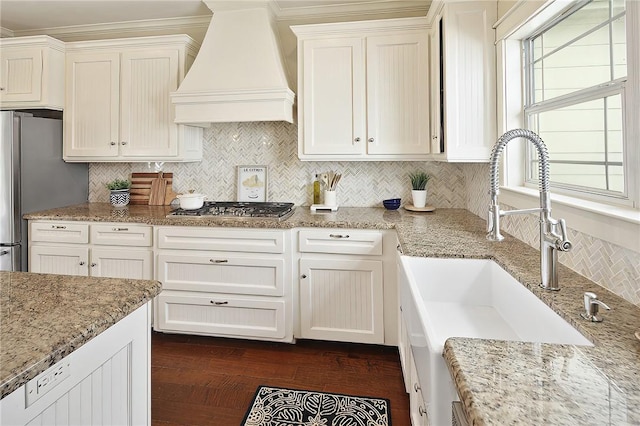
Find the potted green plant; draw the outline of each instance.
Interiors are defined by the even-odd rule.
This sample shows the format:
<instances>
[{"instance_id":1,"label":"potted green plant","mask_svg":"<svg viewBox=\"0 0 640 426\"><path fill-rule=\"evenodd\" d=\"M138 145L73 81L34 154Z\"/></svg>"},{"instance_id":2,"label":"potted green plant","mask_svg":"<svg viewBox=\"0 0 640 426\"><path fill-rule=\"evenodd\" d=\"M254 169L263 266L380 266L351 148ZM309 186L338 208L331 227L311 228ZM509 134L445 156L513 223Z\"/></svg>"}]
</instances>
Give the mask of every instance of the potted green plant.
<instances>
[{"instance_id":1,"label":"potted green plant","mask_svg":"<svg viewBox=\"0 0 640 426\"><path fill-rule=\"evenodd\" d=\"M131 181L127 179L122 179L116 178L105 185L110 191L110 203L115 207L123 207L128 205L130 201L130 193Z\"/></svg>"},{"instance_id":2,"label":"potted green plant","mask_svg":"<svg viewBox=\"0 0 640 426\"><path fill-rule=\"evenodd\" d=\"M409 174L410 179L412 188L412 198L414 207L420 208L424 208L426 205L427 191L426 186L431 177L425 172L421 171L417 171Z\"/></svg>"}]
</instances>

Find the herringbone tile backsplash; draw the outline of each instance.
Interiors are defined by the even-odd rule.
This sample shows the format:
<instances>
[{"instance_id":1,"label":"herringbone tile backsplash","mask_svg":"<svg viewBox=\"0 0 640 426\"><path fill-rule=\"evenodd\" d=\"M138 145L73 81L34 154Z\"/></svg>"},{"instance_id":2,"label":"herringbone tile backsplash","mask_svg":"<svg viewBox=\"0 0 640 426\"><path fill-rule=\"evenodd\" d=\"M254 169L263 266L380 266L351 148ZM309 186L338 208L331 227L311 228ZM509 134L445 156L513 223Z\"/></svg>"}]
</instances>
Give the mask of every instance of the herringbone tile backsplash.
<instances>
[{"instance_id":1,"label":"herringbone tile backsplash","mask_svg":"<svg viewBox=\"0 0 640 426\"><path fill-rule=\"evenodd\" d=\"M236 165L268 165L268 200L290 202L300 205L312 205L311 178L314 173L332 170L343 175L337 190L338 203L342 206L380 206L383 199L399 197L410 202L410 186L408 174L416 170L424 170L434 177L428 184L428 203L441 208L465 208L465 195L464 175L459 165L433 162L301 162L297 156L297 126L283 122L219 123L205 130L203 161L198 163L166 163L163 171L174 173L173 185L175 192L185 192L190 189L203 193L213 200L236 200ZM128 176L132 172L150 171L147 164L120 163L116 164L95 163L90 166L90 201L108 201L108 191L103 185L113 178Z\"/></svg>"},{"instance_id":2,"label":"herringbone tile backsplash","mask_svg":"<svg viewBox=\"0 0 640 426\"><path fill-rule=\"evenodd\" d=\"M236 165L268 165L268 200L293 202L297 205L311 205L310 185L312 174L329 170L344 174L338 186L338 201L341 206L380 206L383 199L397 197L410 202L409 171L424 170L433 176L428 186L429 194L428 203L440 208L465 208L485 219L488 202L488 164L454 164L435 162L301 162L297 156L297 126L281 122L215 124L204 132L204 161L197 163L166 163L163 171L174 173L174 188L178 193L193 189L217 200L236 200ZM561 253L560 262L640 307L640 254L579 232L570 229L570 237L575 247L570 253ZM93 163L90 167L90 202L108 202L108 192L104 184L116 177L126 177L132 172L149 171L152 165L123 163ZM503 229L538 249L538 219L536 215L516 215L502 221Z\"/></svg>"}]
</instances>

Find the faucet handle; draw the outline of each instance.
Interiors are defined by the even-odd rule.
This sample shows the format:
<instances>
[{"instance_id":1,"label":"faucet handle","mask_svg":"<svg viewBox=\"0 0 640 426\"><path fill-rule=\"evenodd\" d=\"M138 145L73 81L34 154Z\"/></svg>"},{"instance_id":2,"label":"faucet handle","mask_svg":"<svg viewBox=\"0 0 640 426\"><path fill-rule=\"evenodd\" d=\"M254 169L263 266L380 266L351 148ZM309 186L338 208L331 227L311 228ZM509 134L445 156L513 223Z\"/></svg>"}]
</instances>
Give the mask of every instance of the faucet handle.
<instances>
[{"instance_id":1,"label":"faucet handle","mask_svg":"<svg viewBox=\"0 0 640 426\"><path fill-rule=\"evenodd\" d=\"M593 322L601 322L604 320L602 318L597 316L599 310L599 306L601 306L607 310L611 309L603 302L598 299L596 294L592 292L584 292L584 304L586 312L581 314L582 318L589 320Z\"/></svg>"},{"instance_id":2,"label":"faucet handle","mask_svg":"<svg viewBox=\"0 0 640 426\"><path fill-rule=\"evenodd\" d=\"M570 251L572 247L572 243L568 239L566 224L566 221L563 219L558 219L558 223L560 230L560 240L557 244L557 249L561 251Z\"/></svg>"}]
</instances>

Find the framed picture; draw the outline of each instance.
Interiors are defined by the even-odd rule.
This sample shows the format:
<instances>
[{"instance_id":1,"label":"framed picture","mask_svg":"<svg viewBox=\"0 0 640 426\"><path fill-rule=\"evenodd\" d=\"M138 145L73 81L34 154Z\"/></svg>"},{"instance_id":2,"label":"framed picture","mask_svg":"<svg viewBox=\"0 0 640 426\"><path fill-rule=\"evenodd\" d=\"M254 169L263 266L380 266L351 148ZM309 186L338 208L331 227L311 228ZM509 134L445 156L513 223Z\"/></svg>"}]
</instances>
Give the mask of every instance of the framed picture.
<instances>
[{"instance_id":1,"label":"framed picture","mask_svg":"<svg viewBox=\"0 0 640 426\"><path fill-rule=\"evenodd\" d=\"M237 166L237 201L266 202L267 200L267 190L268 186L267 173L267 166L249 166L244 165L240 166Z\"/></svg>"}]
</instances>

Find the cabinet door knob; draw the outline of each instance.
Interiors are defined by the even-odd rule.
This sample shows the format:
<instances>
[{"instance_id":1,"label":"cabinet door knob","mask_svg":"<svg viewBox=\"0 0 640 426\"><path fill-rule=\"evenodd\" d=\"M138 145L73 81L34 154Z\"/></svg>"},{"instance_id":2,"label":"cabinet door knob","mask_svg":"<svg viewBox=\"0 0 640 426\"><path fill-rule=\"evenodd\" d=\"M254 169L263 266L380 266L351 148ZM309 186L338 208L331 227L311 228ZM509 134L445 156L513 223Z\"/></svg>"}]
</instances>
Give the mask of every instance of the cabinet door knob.
<instances>
[{"instance_id":1,"label":"cabinet door knob","mask_svg":"<svg viewBox=\"0 0 640 426\"><path fill-rule=\"evenodd\" d=\"M414 384L414 388L415 392L418 392L421 388L417 382L415 383Z\"/></svg>"},{"instance_id":2,"label":"cabinet door knob","mask_svg":"<svg viewBox=\"0 0 640 426\"><path fill-rule=\"evenodd\" d=\"M419 415L422 416L427 414L426 410L421 406L419 406Z\"/></svg>"},{"instance_id":3,"label":"cabinet door knob","mask_svg":"<svg viewBox=\"0 0 640 426\"><path fill-rule=\"evenodd\" d=\"M123 145L127 145L127 142L126 141L122 141L121 144L121 145L125 146Z\"/></svg>"},{"instance_id":4,"label":"cabinet door knob","mask_svg":"<svg viewBox=\"0 0 640 426\"><path fill-rule=\"evenodd\" d=\"M433 136L432 137L433 140L437 140L439 138L435 135Z\"/></svg>"},{"instance_id":5,"label":"cabinet door knob","mask_svg":"<svg viewBox=\"0 0 640 426\"><path fill-rule=\"evenodd\" d=\"M80 261L79 264L80 266L84 266L85 264L85 262L84 261Z\"/></svg>"},{"instance_id":6,"label":"cabinet door knob","mask_svg":"<svg viewBox=\"0 0 640 426\"><path fill-rule=\"evenodd\" d=\"M97 263L91 263L90 266L92 267L96 267L97 265Z\"/></svg>"},{"instance_id":7,"label":"cabinet door knob","mask_svg":"<svg viewBox=\"0 0 640 426\"><path fill-rule=\"evenodd\" d=\"M0 256L9 254L9 250L3 250L1 251L0 252Z\"/></svg>"},{"instance_id":8,"label":"cabinet door knob","mask_svg":"<svg viewBox=\"0 0 640 426\"><path fill-rule=\"evenodd\" d=\"M210 303L216 305L224 305L228 304L228 301L215 301L211 300Z\"/></svg>"},{"instance_id":9,"label":"cabinet door knob","mask_svg":"<svg viewBox=\"0 0 640 426\"><path fill-rule=\"evenodd\" d=\"M308 275L304 274L300 277L304 279L308 277L306 276Z\"/></svg>"},{"instance_id":10,"label":"cabinet door knob","mask_svg":"<svg viewBox=\"0 0 640 426\"><path fill-rule=\"evenodd\" d=\"M370 143L373 143L374 142L374 138L372 137L368 139L369 144Z\"/></svg>"},{"instance_id":11,"label":"cabinet door knob","mask_svg":"<svg viewBox=\"0 0 640 426\"><path fill-rule=\"evenodd\" d=\"M355 143L356 141L356 143L361 141L361 138L360 137L356 137L354 140Z\"/></svg>"},{"instance_id":12,"label":"cabinet door knob","mask_svg":"<svg viewBox=\"0 0 640 426\"><path fill-rule=\"evenodd\" d=\"M111 146L115 146L116 144L116 142L112 141L110 143Z\"/></svg>"}]
</instances>

